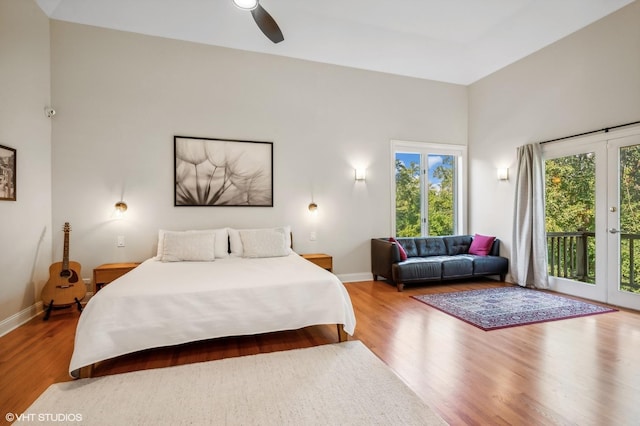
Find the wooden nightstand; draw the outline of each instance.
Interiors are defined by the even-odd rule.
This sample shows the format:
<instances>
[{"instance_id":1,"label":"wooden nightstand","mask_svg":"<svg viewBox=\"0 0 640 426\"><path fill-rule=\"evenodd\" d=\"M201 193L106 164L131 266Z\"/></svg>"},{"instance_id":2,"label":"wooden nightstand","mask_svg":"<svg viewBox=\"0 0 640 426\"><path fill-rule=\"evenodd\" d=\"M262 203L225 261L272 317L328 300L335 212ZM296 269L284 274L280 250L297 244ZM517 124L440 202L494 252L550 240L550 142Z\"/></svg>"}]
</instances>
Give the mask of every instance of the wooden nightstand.
<instances>
[{"instance_id":1,"label":"wooden nightstand","mask_svg":"<svg viewBox=\"0 0 640 426\"><path fill-rule=\"evenodd\" d=\"M332 272L332 256L327 254L317 253L313 253L311 254L302 254L301 256L305 259L331 272Z\"/></svg>"},{"instance_id":2,"label":"wooden nightstand","mask_svg":"<svg viewBox=\"0 0 640 426\"><path fill-rule=\"evenodd\" d=\"M107 263L109 264L104 264L97 267L93 270L94 291L97 293L101 288L138 266L141 263Z\"/></svg>"}]
</instances>

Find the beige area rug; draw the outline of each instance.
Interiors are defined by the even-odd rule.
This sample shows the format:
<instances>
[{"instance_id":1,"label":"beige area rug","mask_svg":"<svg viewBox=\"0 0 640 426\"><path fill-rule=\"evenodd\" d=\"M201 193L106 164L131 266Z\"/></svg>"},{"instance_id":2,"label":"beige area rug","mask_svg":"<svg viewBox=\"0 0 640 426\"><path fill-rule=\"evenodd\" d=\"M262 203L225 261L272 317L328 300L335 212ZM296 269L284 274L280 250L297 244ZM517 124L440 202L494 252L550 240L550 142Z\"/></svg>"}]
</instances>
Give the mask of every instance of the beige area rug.
<instances>
[{"instance_id":1,"label":"beige area rug","mask_svg":"<svg viewBox=\"0 0 640 426\"><path fill-rule=\"evenodd\" d=\"M442 425L446 423L426 405L380 360L359 341L350 342L207 362L86 379L51 385L23 414L23 420L31 419L40 424L47 424L38 420L51 420L52 424L110 425L401 425Z\"/></svg>"}]
</instances>

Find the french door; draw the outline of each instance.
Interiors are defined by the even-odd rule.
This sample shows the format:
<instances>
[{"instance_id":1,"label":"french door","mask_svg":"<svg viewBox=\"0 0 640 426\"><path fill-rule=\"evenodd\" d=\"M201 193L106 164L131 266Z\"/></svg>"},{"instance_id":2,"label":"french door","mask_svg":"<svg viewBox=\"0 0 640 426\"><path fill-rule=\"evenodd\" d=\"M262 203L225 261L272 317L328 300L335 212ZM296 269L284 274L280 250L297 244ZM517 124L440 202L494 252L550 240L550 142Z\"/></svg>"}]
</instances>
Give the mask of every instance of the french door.
<instances>
[{"instance_id":1,"label":"french door","mask_svg":"<svg viewBox=\"0 0 640 426\"><path fill-rule=\"evenodd\" d=\"M608 166L609 174L608 179L607 238L610 268L608 268L607 291L607 302L617 305L640 310L640 134L608 140Z\"/></svg>"},{"instance_id":2,"label":"french door","mask_svg":"<svg viewBox=\"0 0 640 426\"><path fill-rule=\"evenodd\" d=\"M544 148L546 177L546 200L548 261L551 288L557 291L611 304L640 310L640 130L636 128L611 134L593 136Z\"/></svg>"}]
</instances>

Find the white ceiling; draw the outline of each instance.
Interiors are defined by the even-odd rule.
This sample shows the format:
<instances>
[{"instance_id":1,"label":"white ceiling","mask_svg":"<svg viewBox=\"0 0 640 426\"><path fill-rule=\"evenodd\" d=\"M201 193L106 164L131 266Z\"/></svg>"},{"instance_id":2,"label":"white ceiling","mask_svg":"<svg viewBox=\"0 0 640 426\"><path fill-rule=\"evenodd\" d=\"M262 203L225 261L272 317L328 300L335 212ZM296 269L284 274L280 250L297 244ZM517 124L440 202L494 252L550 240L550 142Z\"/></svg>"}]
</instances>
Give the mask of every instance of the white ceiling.
<instances>
[{"instance_id":1,"label":"white ceiling","mask_svg":"<svg viewBox=\"0 0 640 426\"><path fill-rule=\"evenodd\" d=\"M35 0L48 16L54 19L145 34L353 67L421 78L467 85L572 33L634 1L630 0L262 0L261 4L277 21L285 37L283 42L274 45L258 29L250 13L236 8L230 0Z\"/></svg>"}]
</instances>

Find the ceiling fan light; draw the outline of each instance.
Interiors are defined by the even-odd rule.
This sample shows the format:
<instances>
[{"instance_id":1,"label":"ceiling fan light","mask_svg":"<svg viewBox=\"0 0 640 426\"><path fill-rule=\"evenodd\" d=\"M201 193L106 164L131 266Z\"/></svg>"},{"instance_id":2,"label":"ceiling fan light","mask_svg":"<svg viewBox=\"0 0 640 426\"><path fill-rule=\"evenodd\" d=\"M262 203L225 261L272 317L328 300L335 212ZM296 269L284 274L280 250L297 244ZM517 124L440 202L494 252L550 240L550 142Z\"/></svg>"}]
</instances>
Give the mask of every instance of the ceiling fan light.
<instances>
[{"instance_id":1,"label":"ceiling fan light","mask_svg":"<svg viewBox=\"0 0 640 426\"><path fill-rule=\"evenodd\" d=\"M251 10L255 9L258 5L258 0L232 0L236 7L237 7L244 10Z\"/></svg>"}]
</instances>

